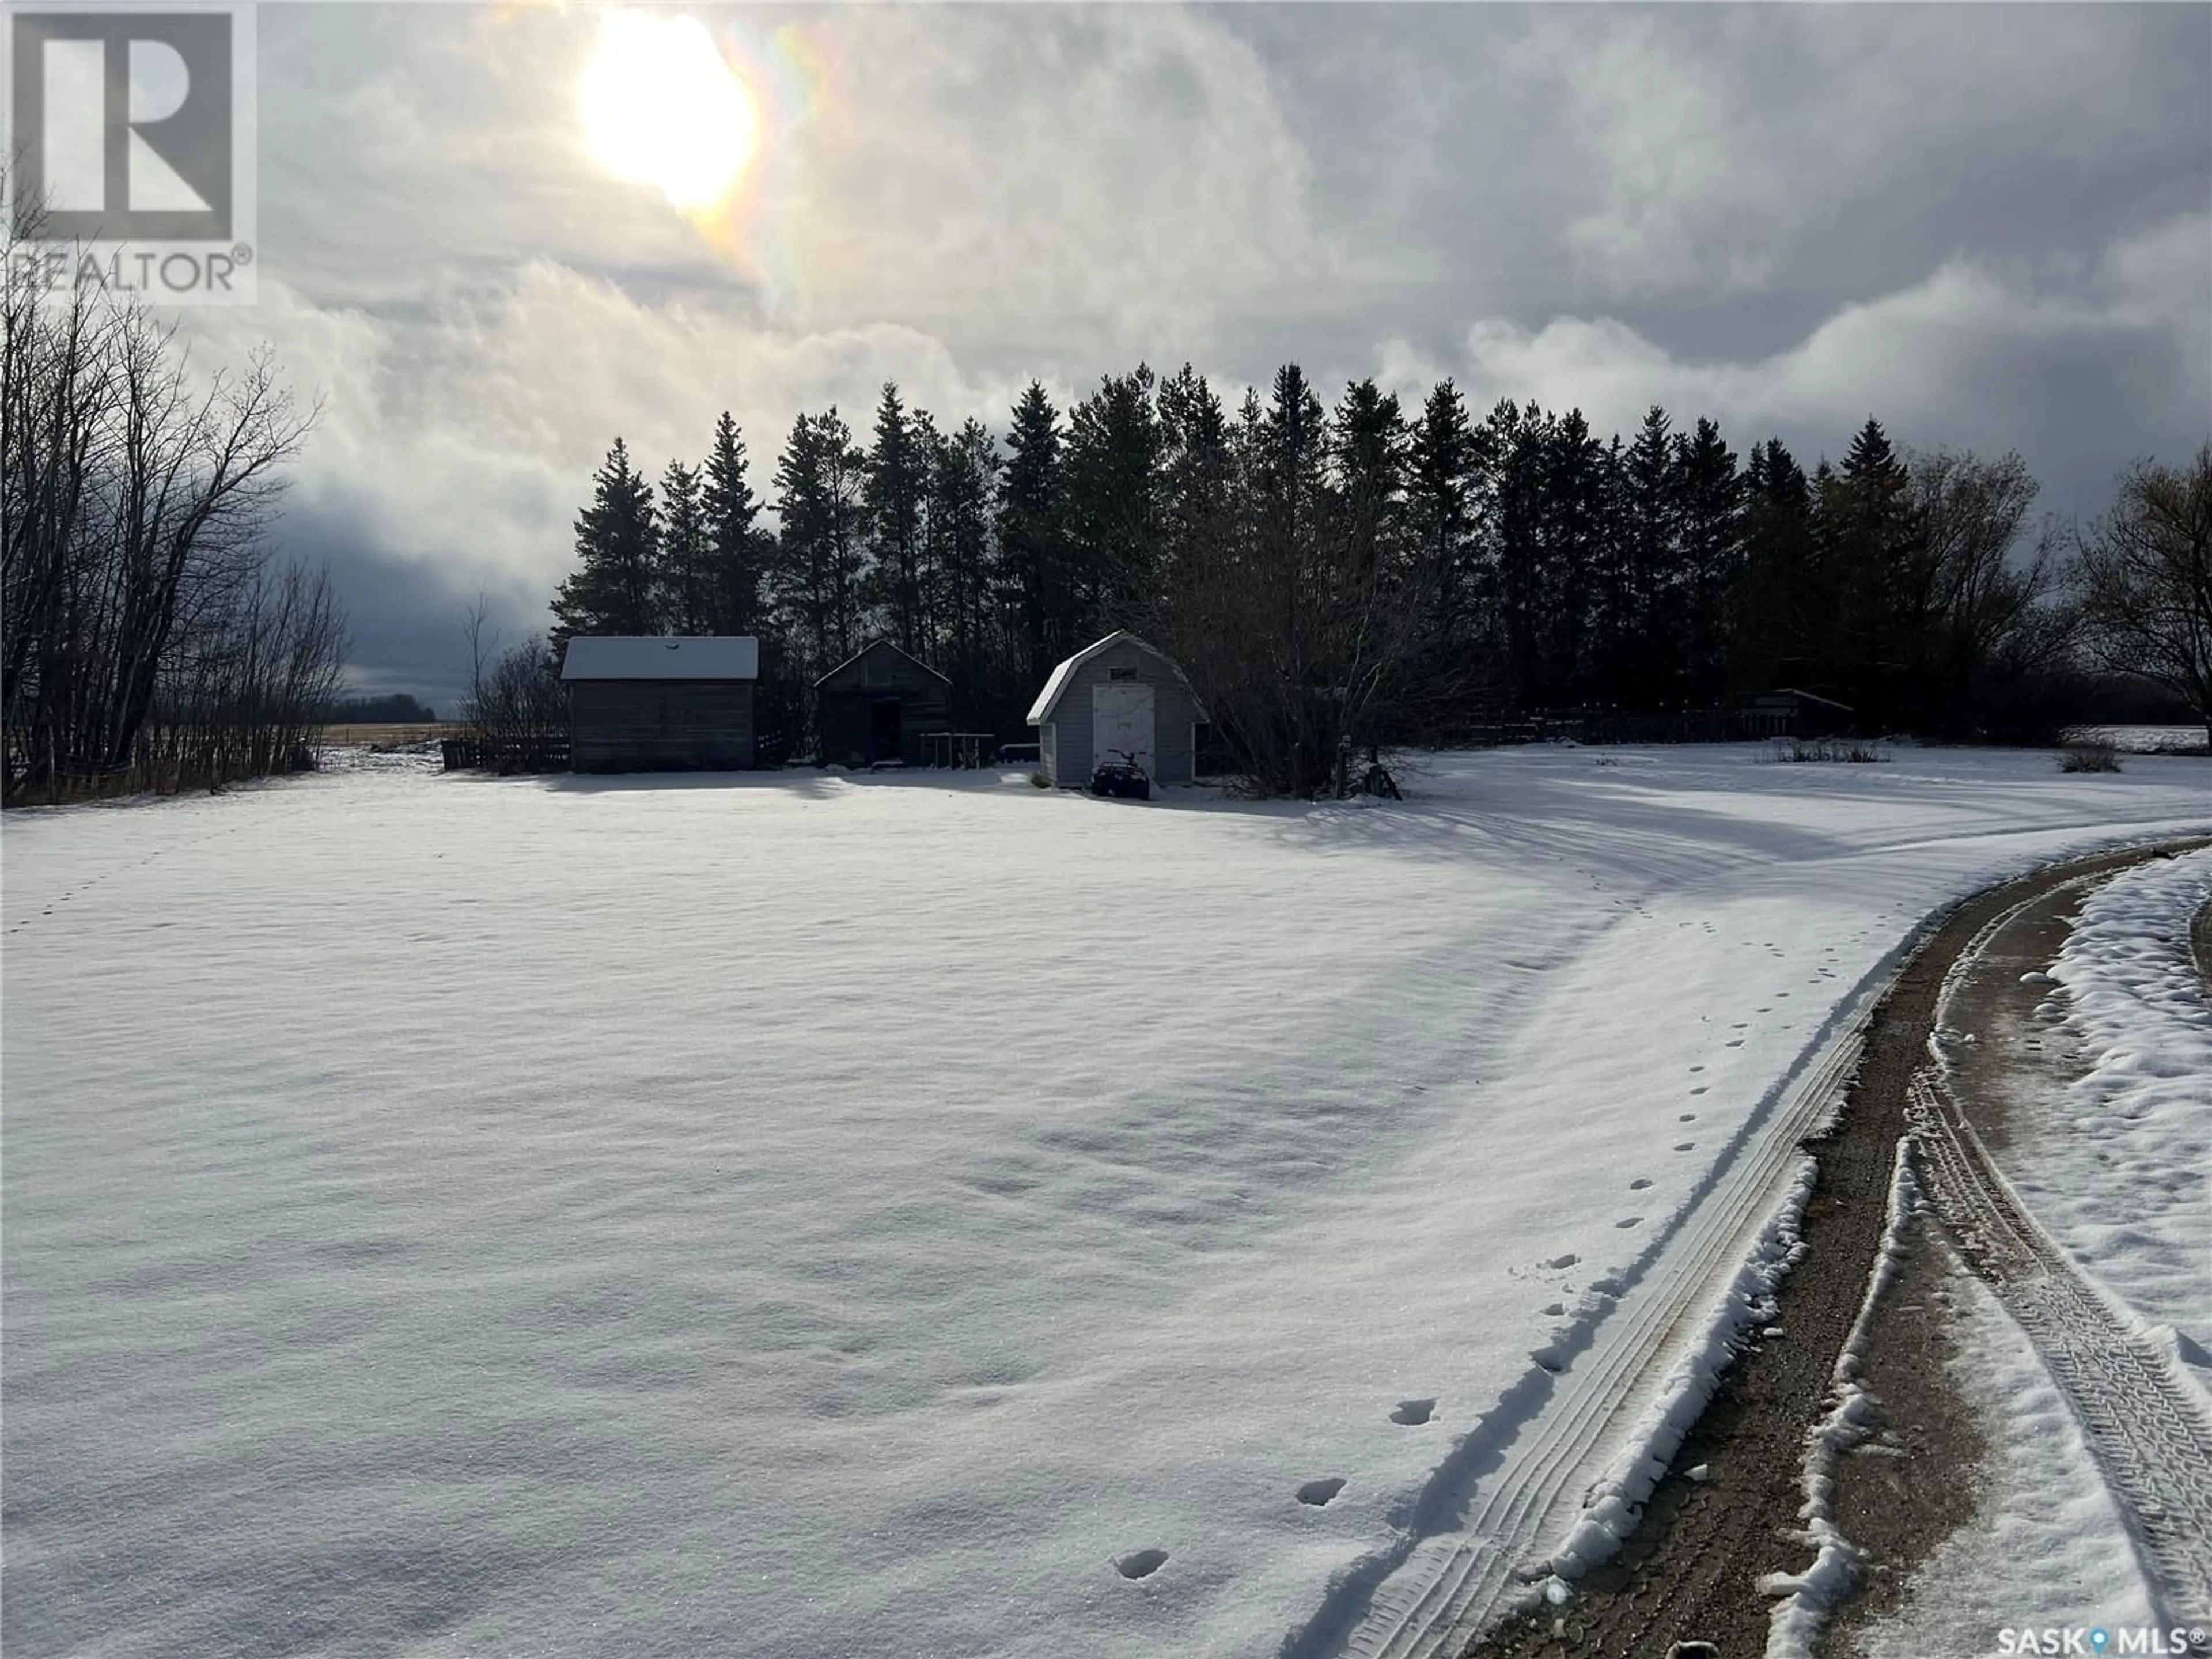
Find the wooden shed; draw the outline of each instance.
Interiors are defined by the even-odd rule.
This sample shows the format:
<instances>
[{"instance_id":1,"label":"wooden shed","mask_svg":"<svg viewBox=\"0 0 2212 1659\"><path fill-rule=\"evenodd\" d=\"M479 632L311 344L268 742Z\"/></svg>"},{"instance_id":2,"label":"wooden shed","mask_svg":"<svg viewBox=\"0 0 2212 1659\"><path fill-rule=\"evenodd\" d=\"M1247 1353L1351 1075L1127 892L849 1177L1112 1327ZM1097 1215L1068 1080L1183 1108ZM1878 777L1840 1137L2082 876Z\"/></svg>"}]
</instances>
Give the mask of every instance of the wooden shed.
<instances>
[{"instance_id":1,"label":"wooden shed","mask_svg":"<svg viewBox=\"0 0 2212 1659\"><path fill-rule=\"evenodd\" d=\"M568 641L561 672L569 695L573 769L580 773L747 769L755 762L755 695L759 660L757 640L750 636L578 636Z\"/></svg>"},{"instance_id":2,"label":"wooden shed","mask_svg":"<svg viewBox=\"0 0 2212 1659\"><path fill-rule=\"evenodd\" d=\"M1027 722L1039 731L1040 765L1048 781L1057 787L1084 787L1099 760L1129 754L1156 784L1187 784L1194 781L1197 727L1208 718L1178 666L1165 653L1122 629L1108 635L1058 665L1030 712Z\"/></svg>"},{"instance_id":3,"label":"wooden shed","mask_svg":"<svg viewBox=\"0 0 2212 1659\"><path fill-rule=\"evenodd\" d=\"M1786 736L1814 738L1844 734L1854 729L1855 713L1850 705L1799 688L1783 688L1750 698L1737 713L1738 735L1756 738Z\"/></svg>"},{"instance_id":4,"label":"wooden shed","mask_svg":"<svg viewBox=\"0 0 2212 1659\"><path fill-rule=\"evenodd\" d=\"M951 731L950 678L885 639L878 638L816 682L817 720L822 761L857 767L887 762L922 764L925 735Z\"/></svg>"}]
</instances>

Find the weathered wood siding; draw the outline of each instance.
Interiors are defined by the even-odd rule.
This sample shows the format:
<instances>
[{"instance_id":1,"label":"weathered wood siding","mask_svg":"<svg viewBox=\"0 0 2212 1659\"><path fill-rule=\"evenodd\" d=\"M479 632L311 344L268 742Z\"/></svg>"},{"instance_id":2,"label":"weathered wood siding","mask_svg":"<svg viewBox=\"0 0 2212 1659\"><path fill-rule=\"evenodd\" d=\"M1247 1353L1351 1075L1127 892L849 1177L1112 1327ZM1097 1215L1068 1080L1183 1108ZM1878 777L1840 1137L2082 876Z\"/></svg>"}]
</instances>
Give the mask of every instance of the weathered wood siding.
<instances>
[{"instance_id":1,"label":"weathered wood siding","mask_svg":"<svg viewBox=\"0 0 2212 1659\"><path fill-rule=\"evenodd\" d=\"M1171 663L1135 641L1119 641L1079 666L1053 710L1045 731L1053 735L1042 757L1048 780L1060 787L1087 787L1093 769L1093 692L1097 686L1112 682L1115 669L1133 670L1136 681L1154 688L1155 783L1187 784L1194 781L1194 733L1198 717L1195 699Z\"/></svg>"},{"instance_id":2,"label":"weathered wood siding","mask_svg":"<svg viewBox=\"0 0 2212 1659\"><path fill-rule=\"evenodd\" d=\"M817 724L823 761L862 766L878 759L898 758L913 766L924 763L923 734L952 731L948 683L899 650L882 645L872 647L822 680L817 688ZM896 756L875 753L875 705L894 701L900 709L900 734Z\"/></svg>"},{"instance_id":3,"label":"weathered wood siding","mask_svg":"<svg viewBox=\"0 0 2212 1659\"><path fill-rule=\"evenodd\" d=\"M577 680L569 684L574 769L579 772L609 772L750 769L755 760L754 683L726 680Z\"/></svg>"}]
</instances>

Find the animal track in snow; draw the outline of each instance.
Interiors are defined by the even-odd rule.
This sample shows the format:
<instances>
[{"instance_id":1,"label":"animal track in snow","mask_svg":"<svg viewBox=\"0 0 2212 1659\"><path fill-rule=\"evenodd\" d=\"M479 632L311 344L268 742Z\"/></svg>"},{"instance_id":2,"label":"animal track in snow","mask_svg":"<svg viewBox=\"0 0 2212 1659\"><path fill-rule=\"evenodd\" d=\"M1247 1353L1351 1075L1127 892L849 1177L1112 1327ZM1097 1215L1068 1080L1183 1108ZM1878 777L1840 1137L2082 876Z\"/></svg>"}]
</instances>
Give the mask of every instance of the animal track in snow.
<instances>
[{"instance_id":1,"label":"animal track in snow","mask_svg":"<svg viewBox=\"0 0 2212 1659\"><path fill-rule=\"evenodd\" d=\"M1402 1425L1413 1426L1424 1425L1431 1420L1437 1401L1433 1398L1401 1401L1389 1414L1389 1421Z\"/></svg>"},{"instance_id":2,"label":"animal track in snow","mask_svg":"<svg viewBox=\"0 0 2212 1659\"><path fill-rule=\"evenodd\" d=\"M1347 1482L1343 1478L1331 1477L1312 1480L1304 1484L1297 1491L1296 1497L1301 1504L1316 1507L1325 1506L1341 1492Z\"/></svg>"},{"instance_id":3,"label":"animal track in snow","mask_svg":"<svg viewBox=\"0 0 2212 1659\"><path fill-rule=\"evenodd\" d=\"M1132 1580L1142 1579L1155 1572L1169 1558L1166 1550L1146 1547L1115 1559L1114 1565L1122 1577Z\"/></svg>"}]
</instances>

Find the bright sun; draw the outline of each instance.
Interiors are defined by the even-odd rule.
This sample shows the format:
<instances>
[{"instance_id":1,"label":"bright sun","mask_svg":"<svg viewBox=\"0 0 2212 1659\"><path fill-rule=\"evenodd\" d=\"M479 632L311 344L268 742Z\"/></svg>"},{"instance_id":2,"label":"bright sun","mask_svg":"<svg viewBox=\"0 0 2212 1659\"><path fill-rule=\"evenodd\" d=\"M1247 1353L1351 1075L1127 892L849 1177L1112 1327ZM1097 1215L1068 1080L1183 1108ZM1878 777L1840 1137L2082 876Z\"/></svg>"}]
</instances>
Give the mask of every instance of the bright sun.
<instances>
[{"instance_id":1,"label":"bright sun","mask_svg":"<svg viewBox=\"0 0 2212 1659\"><path fill-rule=\"evenodd\" d=\"M598 162L619 179L657 187L680 210L712 208L726 195L754 153L757 115L750 92L729 66L706 28L694 18L617 11L608 14L580 85L581 109L588 148Z\"/></svg>"}]
</instances>

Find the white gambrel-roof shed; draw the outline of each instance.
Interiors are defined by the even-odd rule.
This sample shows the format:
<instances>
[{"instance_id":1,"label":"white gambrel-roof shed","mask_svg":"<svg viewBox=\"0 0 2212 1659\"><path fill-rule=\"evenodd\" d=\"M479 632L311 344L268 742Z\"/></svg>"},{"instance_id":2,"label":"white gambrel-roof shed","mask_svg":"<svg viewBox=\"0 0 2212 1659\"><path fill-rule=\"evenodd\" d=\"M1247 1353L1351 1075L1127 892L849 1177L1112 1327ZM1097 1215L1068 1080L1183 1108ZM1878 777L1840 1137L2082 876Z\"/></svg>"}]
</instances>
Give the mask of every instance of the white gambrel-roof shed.
<instances>
[{"instance_id":1,"label":"white gambrel-roof shed","mask_svg":"<svg viewBox=\"0 0 2212 1659\"><path fill-rule=\"evenodd\" d=\"M1157 784L1187 784L1195 777L1196 727L1207 718L1178 665L1158 649L1126 630L1116 630L1058 664L1030 712L1027 723L1039 729L1040 765L1048 781L1059 787L1083 787L1100 760L1129 755Z\"/></svg>"}]
</instances>

